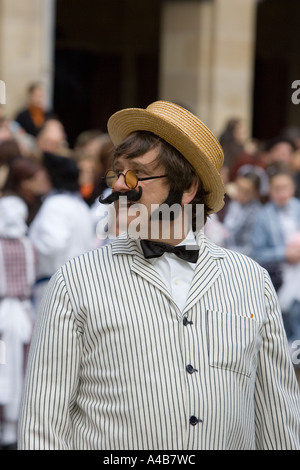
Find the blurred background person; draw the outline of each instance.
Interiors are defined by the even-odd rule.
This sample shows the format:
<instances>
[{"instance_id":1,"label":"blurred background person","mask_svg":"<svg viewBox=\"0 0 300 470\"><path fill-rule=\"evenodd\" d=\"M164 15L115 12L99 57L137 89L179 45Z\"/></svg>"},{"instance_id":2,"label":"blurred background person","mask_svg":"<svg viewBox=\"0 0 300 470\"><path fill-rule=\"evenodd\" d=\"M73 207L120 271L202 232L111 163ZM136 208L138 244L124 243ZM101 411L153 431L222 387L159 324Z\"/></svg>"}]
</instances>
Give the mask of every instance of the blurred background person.
<instances>
[{"instance_id":1,"label":"blurred background person","mask_svg":"<svg viewBox=\"0 0 300 470\"><path fill-rule=\"evenodd\" d=\"M79 178L80 192L84 200L90 205L94 202L94 193L96 173L96 169L99 163L101 152L103 131L95 129L89 129L91 130L84 131L80 133L75 141L74 147L75 157L80 173Z\"/></svg>"},{"instance_id":2,"label":"blurred background person","mask_svg":"<svg viewBox=\"0 0 300 470\"><path fill-rule=\"evenodd\" d=\"M3 107L0 106L0 144L1 146L9 142L14 142L18 147L18 151L24 156L28 156L36 150L36 142L34 137L24 131L19 124L15 121L6 117L3 110Z\"/></svg>"},{"instance_id":3,"label":"blurred background person","mask_svg":"<svg viewBox=\"0 0 300 470\"><path fill-rule=\"evenodd\" d=\"M278 296L285 320L285 325L290 344L292 345L293 341L299 340L300 336L300 256L300 231L298 227L294 234L291 234L287 239L286 248L289 253L296 253L295 258L299 260L291 263L284 263L282 270L282 285L278 291Z\"/></svg>"},{"instance_id":4,"label":"blurred background person","mask_svg":"<svg viewBox=\"0 0 300 470\"><path fill-rule=\"evenodd\" d=\"M224 154L224 166L230 170L233 164L238 157L245 151L246 135L246 129L244 124L242 120L237 118L231 118L226 124L224 129L219 138L219 141L222 147Z\"/></svg>"},{"instance_id":5,"label":"blurred background person","mask_svg":"<svg viewBox=\"0 0 300 470\"><path fill-rule=\"evenodd\" d=\"M34 320L33 304L31 299L33 286L36 278L36 256L34 248L27 236L27 206L19 197L15 196L0 197L0 339L4 342L6 351L5 363L0 366L0 449L17 449L17 426L21 396L23 387L28 350L33 328Z\"/></svg>"},{"instance_id":6,"label":"blurred background person","mask_svg":"<svg viewBox=\"0 0 300 470\"><path fill-rule=\"evenodd\" d=\"M299 126L291 125L292 126L288 126L283 130L282 135L292 141L296 149L300 149L300 128Z\"/></svg>"},{"instance_id":7,"label":"blurred background person","mask_svg":"<svg viewBox=\"0 0 300 470\"><path fill-rule=\"evenodd\" d=\"M112 167L114 146L108 134L103 134L101 137L102 144L96 157L93 181L93 190L87 202L89 203L94 225L95 241L95 246L96 248L111 241L104 230L105 227L100 223L104 216L107 218L107 205L102 204L100 201L101 197L105 198L111 193L112 189L106 185L104 176Z\"/></svg>"},{"instance_id":8,"label":"blurred background person","mask_svg":"<svg viewBox=\"0 0 300 470\"><path fill-rule=\"evenodd\" d=\"M47 172L39 160L34 157L29 158L20 156L17 156L10 161L5 182L2 189L2 195L13 195L18 196L26 203L28 210L27 224L30 225L38 211L42 203L42 199L50 190L52 186Z\"/></svg>"},{"instance_id":9,"label":"blurred background person","mask_svg":"<svg viewBox=\"0 0 300 470\"><path fill-rule=\"evenodd\" d=\"M68 142L67 137L63 123L58 119L48 119L45 123L41 128L37 134L36 139L37 148L38 148L40 152L45 152L52 153L60 155L69 155L70 151Z\"/></svg>"},{"instance_id":10,"label":"blurred background person","mask_svg":"<svg viewBox=\"0 0 300 470\"><path fill-rule=\"evenodd\" d=\"M113 156L114 146L108 134L103 134L101 137L101 146L96 156L95 162L94 181L94 188L90 198L90 205L96 202L97 203L99 197L107 188L104 177L108 170L112 169Z\"/></svg>"},{"instance_id":11,"label":"blurred background person","mask_svg":"<svg viewBox=\"0 0 300 470\"><path fill-rule=\"evenodd\" d=\"M102 146L104 133L100 130L96 129L92 129L81 132L75 140L74 149L76 151L80 151L85 154L89 156L95 160L97 159L100 152Z\"/></svg>"},{"instance_id":12,"label":"blurred background person","mask_svg":"<svg viewBox=\"0 0 300 470\"><path fill-rule=\"evenodd\" d=\"M228 204L227 210L224 219L224 226L227 232L227 236L225 240L225 246L230 249L234 250L249 256L252 254L252 230L255 218L261 207L260 196L260 187L261 183L260 178L255 172L248 172L237 175L235 182L235 193L234 198Z\"/></svg>"},{"instance_id":13,"label":"blurred background person","mask_svg":"<svg viewBox=\"0 0 300 470\"><path fill-rule=\"evenodd\" d=\"M295 300L295 293L299 292L300 280L300 273L299 269L300 257L300 244L293 241L294 237L299 235L300 229L300 201L294 197L295 187L294 177L293 173L289 167L281 163L277 163L269 167L268 171L270 180L270 201L264 205L258 215L254 224L252 236L253 250L253 257L263 266L269 271L272 280L277 291L283 313L283 317L287 335L291 342L300 331L299 329L300 323L300 314L291 313L291 307ZM295 274L292 276L288 275L291 271ZM295 328L298 323L297 330Z\"/></svg>"},{"instance_id":14,"label":"blurred background person","mask_svg":"<svg viewBox=\"0 0 300 470\"><path fill-rule=\"evenodd\" d=\"M240 172L240 168L246 166L253 166L257 169L258 167L263 169L265 168L265 164L263 156L262 148L263 146L261 142L256 139L252 139L249 143L245 145L244 151L234 160L231 166L229 173L229 181L235 181L236 176Z\"/></svg>"},{"instance_id":15,"label":"blurred background person","mask_svg":"<svg viewBox=\"0 0 300 470\"><path fill-rule=\"evenodd\" d=\"M278 136L268 141L265 146L265 154L264 156L266 168L275 163L282 163L290 167L291 167L292 163L292 157L293 153L296 149L294 142L290 139L286 137Z\"/></svg>"},{"instance_id":16,"label":"blurred background person","mask_svg":"<svg viewBox=\"0 0 300 470\"><path fill-rule=\"evenodd\" d=\"M12 139L12 131L11 129L9 120L5 117L4 111L2 106L0 106L0 144L1 144L6 141Z\"/></svg>"},{"instance_id":17,"label":"blurred background person","mask_svg":"<svg viewBox=\"0 0 300 470\"><path fill-rule=\"evenodd\" d=\"M83 198L88 205L92 203L91 199L94 192L95 180L96 164L94 158L87 154L80 152L81 153L76 152L74 156L79 169L79 183L80 193Z\"/></svg>"},{"instance_id":18,"label":"blurred background person","mask_svg":"<svg viewBox=\"0 0 300 470\"><path fill-rule=\"evenodd\" d=\"M293 152L291 164L292 170L294 172L295 182L296 187L295 190L295 197L299 198L300 200L300 147L298 150L298 147L294 153Z\"/></svg>"},{"instance_id":19,"label":"blurred background person","mask_svg":"<svg viewBox=\"0 0 300 470\"><path fill-rule=\"evenodd\" d=\"M226 245L226 241L228 236L228 232L223 222L219 219L217 213L216 215L215 213L208 216L204 229L205 234L207 238L217 245L225 247Z\"/></svg>"},{"instance_id":20,"label":"blurred background person","mask_svg":"<svg viewBox=\"0 0 300 470\"><path fill-rule=\"evenodd\" d=\"M46 120L55 114L50 110L46 110L45 103L45 90L43 84L40 82L36 82L29 85L27 93L27 100L26 107L18 112L15 118L15 120L21 127L25 132L33 136L36 136L44 124Z\"/></svg>"},{"instance_id":21,"label":"blurred background person","mask_svg":"<svg viewBox=\"0 0 300 470\"><path fill-rule=\"evenodd\" d=\"M0 196L1 196L5 183L7 179L10 165L13 159L17 157L21 157L20 149L16 141L12 139L4 141L0 143Z\"/></svg>"},{"instance_id":22,"label":"blurred background person","mask_svg":"<svg viewBox=\"0 0 300 470\"><path fill-rule=\"evenodd\" d=\"M225 203L223 208L218 212L217 217L220 222L223 222L227 211L230 200L235 197L235 180L240 167L244 165L261 166L259 154L259 143L256 139L248 138L245 122L241 119L237 118L233 118L228 120L219 138L219 141L222 147L224 155L224 163L221 172L222 179L226 189L225 199L224 200Z\"/></svg>"},{"instance_id":23,"label":"blurred background person","mask_svg":"<svg viewBox=\"0 0 300 470\"><path fill-rule=\"evenodd\" d=\"M80 172L80 191L85 201L91 206L106 187L105 183L102 178L108 169L110 169L112 160L112 152L114 147L108 134L97 130L83 131L78 137L75 143L74 153Z\"/></svg>"},{"instance_id":24,"label":"blurred background person","mask_svg":"<svg viewBox=\"0 0 300 470\"><path fill-rule=\"evenodd\" d=\"M37 273L37 280L34 290L35 305L37 309L52 275L68 260L93 248L94 248L94 236L92 216L89 207L83 200L79 190L79 171L76 163L72 158L48 153L43 154L43 165L47 172L51 183L50 189L42 204L29 229L29 236L37 251L38 256Z\"/></svg>"}]
</instances>

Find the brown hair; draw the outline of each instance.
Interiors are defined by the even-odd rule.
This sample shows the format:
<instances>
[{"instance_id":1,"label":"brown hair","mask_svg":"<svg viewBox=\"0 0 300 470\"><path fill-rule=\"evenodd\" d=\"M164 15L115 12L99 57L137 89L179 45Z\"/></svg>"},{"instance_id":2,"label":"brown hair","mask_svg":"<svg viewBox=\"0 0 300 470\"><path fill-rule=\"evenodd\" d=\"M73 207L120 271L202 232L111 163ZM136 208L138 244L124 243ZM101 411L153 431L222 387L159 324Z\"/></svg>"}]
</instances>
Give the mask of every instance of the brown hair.
<instances>
[{"instance_id":1,"label":"brown hair","mask_svg":"<svg viewBox=\"0 0 300 470\"><path fill-rule=\"evenodd\" d=\"M275 177L280 175L284 175L289 176L294 182L295 180L295 176L294 172L286 163L282 162L275 162L268 166L267 171L268 176L270 181Z\"/></svg>"},{"instance_id":2,"label":"brown hair","mask_svg":"<svg viewBox=\"0 0 300 470\"><path fill-rule=\"evenodd\" d=\"M35 90L39 88L43 88L43 83L38 81L32 83L28 86L27 91L28 95L32 94Z\"/></svg>"},{"instance_id":3,"label":"brown hair","mask_svg":"<svg viewBox=\"0 0 300 470\"><path fill-rule=\"evenodd\" d=\"M13 159L10 165L9 170L8 176L3 190L5 192L14 192L14 191L18 192L20 188L22 183L24 180L32 178L35 174L42 166L39 162L34 159L20 156Z\"/></svg>"},{"instance_id":4,"label":"brown hair","mask_svg":"<svg viewBox=\"0 0 300 470\"><path fill-rule=\"evenodd\" d=\"M0 165L4 164L9 165L13 159L17 157L21 157L21 154L19 146L16 140L12 139L4 141L0 144Z\"/></svg>"},{"instance_id":5,"label":"brown hair","mask_svg":"<svg viewBox=\"0 0 300 470\"><path fill-rule=\"evenodd\" d=\"M130 159L144 154L153 149L158 148L158 154L156 158L157 166L161 164L165 167L165 171L168 177L168 182L170 187L168 203L181 203L183 192L189 188L195 178L198 183L198 189L194 198L191 202L192 208L192 227L195 232L201 227L197 227L196 207L200 204L204 206L204 224L208 216L212 209L206 204L207 192L203 189L203 184L191 165L183 156L179 151L162 139L151 132L145 131L137 131L132 133L121 142L116 148L114 154L114 158L121 156Z\"/></svg>"},{"instance_id":6,"label":"brown hair","mask_svg":"<svg viewBox=\"0 0 300 470\"><path fill-rule=\"evenodd\" d=\"M260 192L261 180L259 176L259 175L254 172L249 171L249 172L242 173L238 173L235 180L243 178L248 180L251 181L253 188L256 192L258 195Z\"/></svg>"}]
</instances>

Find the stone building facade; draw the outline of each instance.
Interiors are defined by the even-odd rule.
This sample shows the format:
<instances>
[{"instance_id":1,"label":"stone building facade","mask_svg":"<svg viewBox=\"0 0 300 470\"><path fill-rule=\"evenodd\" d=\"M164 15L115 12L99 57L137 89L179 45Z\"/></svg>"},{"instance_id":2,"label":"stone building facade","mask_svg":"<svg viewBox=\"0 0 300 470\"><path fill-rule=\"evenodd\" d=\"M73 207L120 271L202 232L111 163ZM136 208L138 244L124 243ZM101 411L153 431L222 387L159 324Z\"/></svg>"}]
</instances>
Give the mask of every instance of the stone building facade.
<instances>
[{"instance_id":1,"label":"stone building facade","mask_svg":"<svg viewBox=\"0 0 300 470\"><path fill-rule=\"evenodd\" d=\"M145 106L156 98L174 101L189 108L219 135L228 119L238 117L244 119L250 135L255 128L258 136L264 138L276 134L283 125L300 125L299 112L290 100L292 82L300 77L300 64L296 49L300 34L295 31L300 12L299 2L292 0L142 0L0 0L0 79L6 83L6 113L13 116L23 103L27 86L33 81L42 80L46 86L49 105L53 105L66 123L67 129L75 135L83 128L104 127L108 116L117 109L128 106ZM286 43L280 57L286 56L288 65L283 79L283 74L274 77L265 65L277 52L288 33L290 50ZM293 24L282 24L275 41L271 26L286 16ZM257 59L262 57L263 64L259 70L262 75L256 74ZM281 62L277 60L274 71L282 71ZM264 99L269 100L270 111L265 109ZM278 95L272 100L272 89ZM263 128L265 122L266 127L265 136Z\"/></svg>"}]
</instances>

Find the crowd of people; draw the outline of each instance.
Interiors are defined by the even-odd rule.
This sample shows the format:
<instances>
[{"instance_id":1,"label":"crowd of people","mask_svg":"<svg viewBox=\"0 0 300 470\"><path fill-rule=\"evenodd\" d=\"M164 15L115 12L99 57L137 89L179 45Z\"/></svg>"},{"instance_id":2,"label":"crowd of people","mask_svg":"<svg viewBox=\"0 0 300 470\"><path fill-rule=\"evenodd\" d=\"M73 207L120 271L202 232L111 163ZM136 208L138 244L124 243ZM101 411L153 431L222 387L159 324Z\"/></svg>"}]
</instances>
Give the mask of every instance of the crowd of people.
<instances>
[{"instance_id":1,"label":"crowd of people","mask_svg":"<svg viewBox=\"0 0 300 470\"><path fill-rule=\"evenodd\" d=\"M0 440L2 448L12 448L16 445L18 415L27 355L36 315L51 276L69 259L98 247L106 241L97 237L96 228L99 217L99 196L109 190L101 178L111 168L113 145L105 130L85 130L77 137L74 147L70 147L63 123L52 111L45 110L44 86L37 82L29 87L27 107L11 119L6 118L4 106L0 110L0 339L7 345L5 362L15 367L0 368ZM226 190L225 204L222 210L210 216L204 229L208 238L220 245L251 257L268 270L279 298L291 351L294 340L300 339L300 262L300 133L290 129L266 143L246 139L244 123L238 119L231 119L219 139L224 152L224 163L222 177Z\"/></svg>"},{"instance_id":2,"label":"crowd of people","mask_svg":"<svg viewBox=\"0 0 300 470\"><path fill-rule=\"evenodd\" d=\"M207 235L220 245L247 255L254 259L268 271L275 287L283 314L283 318L292 353L292 343L300 338L300 296L299 291L300 271L300 131L294 128L288 129L280 135L265 142L247 141L242 122L236 119L230 121L220 139L224 153L223 179L227 188L226 203L223 209L209 220L206 227Z\"/></svg>"},{"instance_id":3,"label":"crowd of people","mask_svg":"<svg viewBox=\"0 0 300 470\"><path fill-rule=\"evenodd\" d=\"M27 353L38 309L49 280L59 267L73 257L97 247L103 242L97 238L96 231L98 199L104 188L101 179L109 165L113 146L107 134L99 130L86 131L79 135L74 148L70 148L63 124L54 113L44 110L44 90L40 82L30 86L28 93L28 105L13 119L7 119L2 107L0 121L0 338L5 346L5 365L13 365L0 368L0 441L3 448L13 448L16 442L17 424Z\"/></svg>"}]
</instances>

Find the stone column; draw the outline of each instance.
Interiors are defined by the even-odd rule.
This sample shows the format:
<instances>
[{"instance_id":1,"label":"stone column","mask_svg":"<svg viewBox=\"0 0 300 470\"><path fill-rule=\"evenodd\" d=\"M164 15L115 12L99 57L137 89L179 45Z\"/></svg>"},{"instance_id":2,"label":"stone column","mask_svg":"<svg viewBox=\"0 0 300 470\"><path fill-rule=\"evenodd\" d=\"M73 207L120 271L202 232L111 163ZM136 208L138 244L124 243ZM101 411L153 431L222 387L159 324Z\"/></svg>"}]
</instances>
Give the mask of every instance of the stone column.
<instances>
[{"instance_id":1,"label":"stone column","mask_svg":"<svg viewBox=\"0 0 300 470\"><path fill-rule=\"evenodd\" d=\"M174 101L188 108L196 114L198 110L199 98L199 64L201 57L200 29L201 21L202 6L200 2L187 1L177 2L167 1L162 4L160 59L160 77L159 90L161 99Z\"/></svg>"},{"instance_id":2,"label":"stone column","mask_svg":"<svg viewBox=\"0 0 300 470\"><path fill-rule=\"evenodd\" d=\"M213 45L211 105L211 126L219 133L229 118L233 117L242 118L250 131L252 120L252 91L254 76L255 21L256 0L215 0L213 16Z\"/></svg>"},{"instance_id":3,"label":"stone column","mask_svg":"<svg viewBox=\"0 0 300 470\"><path fill-rule=\"evenodd\" d=\"M218 135L229 118L236 117L244 119L249 131L252 119L252 87L254 71L253 58L255 43L255 18L256 0L210 0L205 1L168 2L163 3L161 37L160 78L160 98L177 102L188 107Z\"/></svg>"},{"instance_id":4,"label":"stone column","mask_svg":"<svg viewBox=\"0 0 300 470\"><path fill-rule=\"evenodd\" d=\"M52 98L53 65L54 33L55 0L0 0L0 79L6 83L6 97L5 114L12 117L25 103L27 86L34 81L41 81L47 90L48 104L51 104Z\"/></svg>"}]
</instances>

